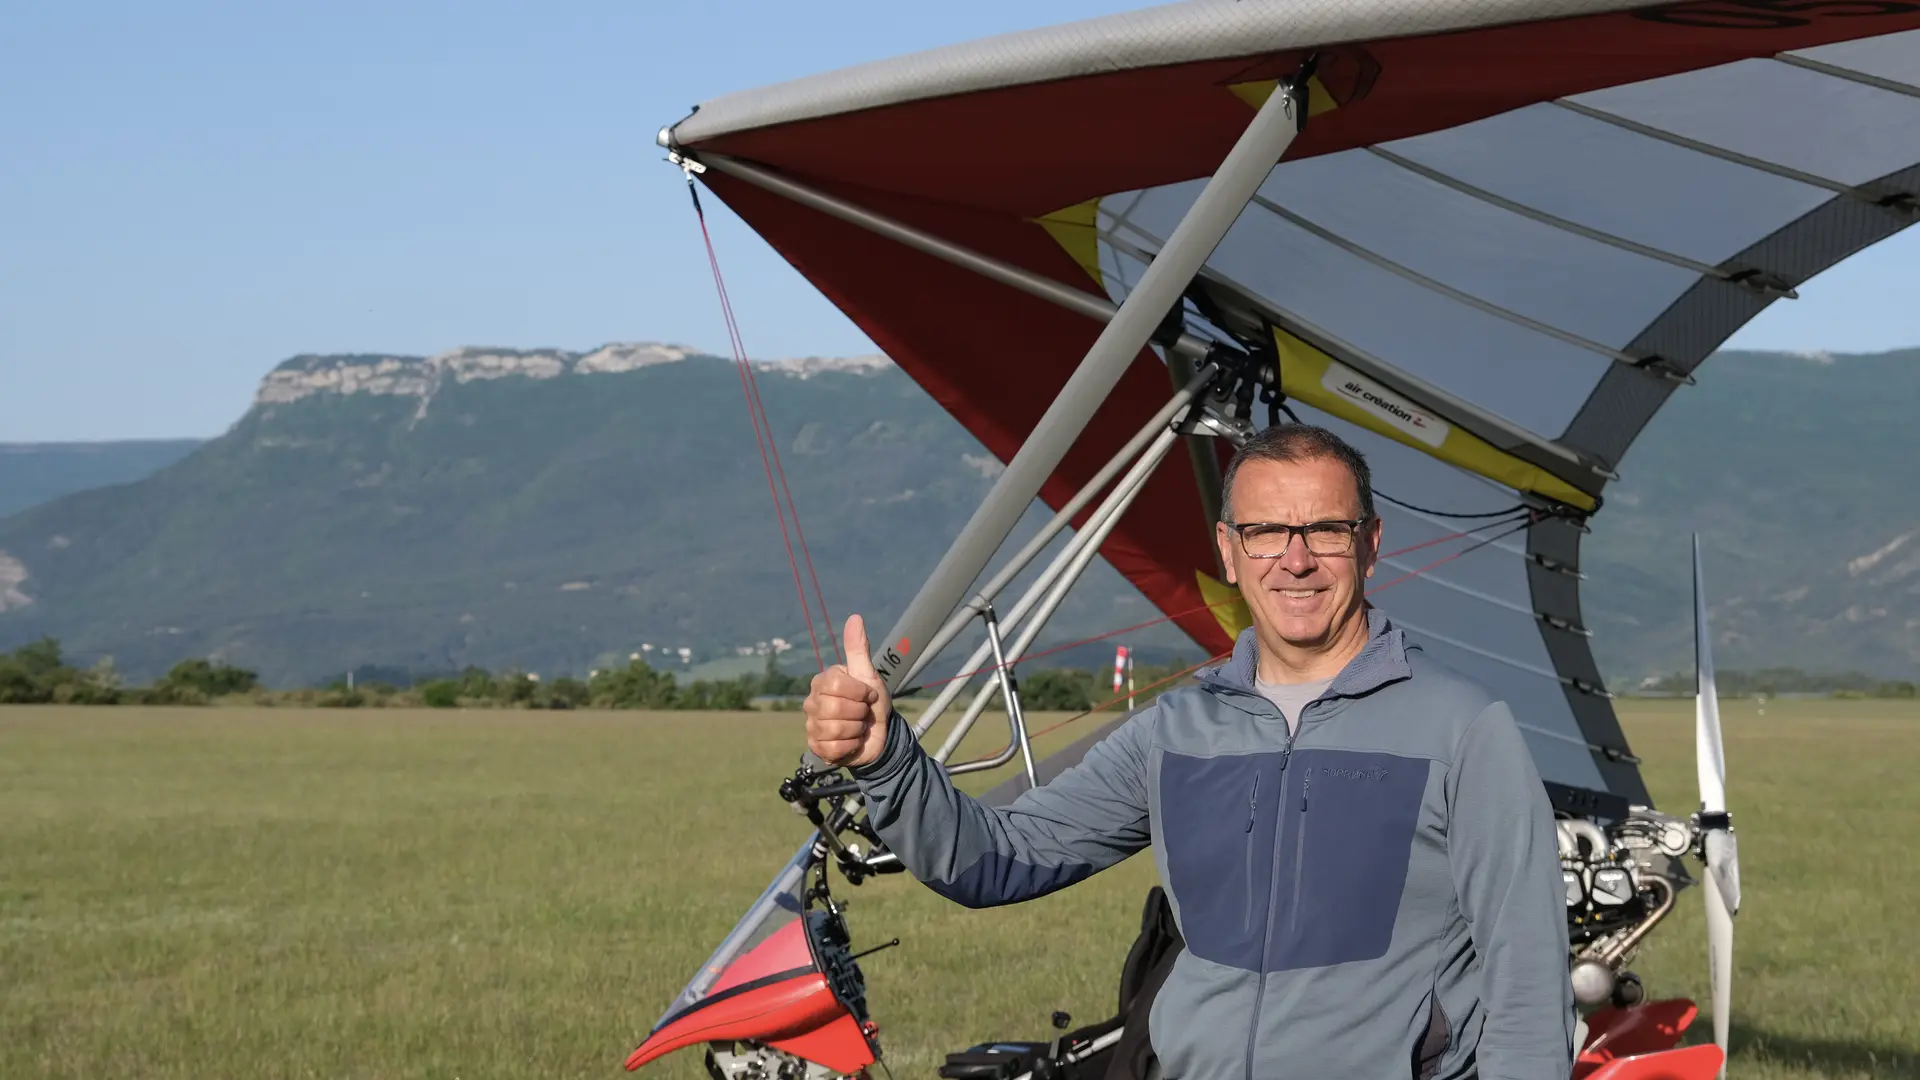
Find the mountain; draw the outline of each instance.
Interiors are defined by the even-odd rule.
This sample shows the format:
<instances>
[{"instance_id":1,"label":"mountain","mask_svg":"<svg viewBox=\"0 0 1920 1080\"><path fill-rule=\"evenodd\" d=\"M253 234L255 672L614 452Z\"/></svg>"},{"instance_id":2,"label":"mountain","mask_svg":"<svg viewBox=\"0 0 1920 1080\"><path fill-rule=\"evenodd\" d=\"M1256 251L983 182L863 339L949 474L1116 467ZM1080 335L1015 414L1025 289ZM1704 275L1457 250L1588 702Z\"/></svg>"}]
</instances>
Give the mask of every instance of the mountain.
<instances>
[{"instance_id":1,"label":"mountain","mask_svg":"<svg viewBox=\"0 0 1920 1080\"><path fill-rule=\"evenodd\" d=\"M1920 485L1912 477L1920 455L1920 429L1912 416L1920 397L1920 349L1869 355L1720 353L1699 369L1699 385L1678 390L1630 450L1583 550L1584 604L1597 658L1613 680L1692 669L1690 532L1700 532L1716 662L1721 668L1793 667L1911 679L1920 668Z\"/></svg>"},{"instance_id":2,"label":"mountain","mask_svg":"<svg viewBox=\"0 0 1920 1080\"><path fill-rule=\"evenodd\" d=\"M468 665L582 672L645 646L689 649L695 661L730 656L780 635L813 660L734 365L675 345L614 345L588 352L467 348L435 356L300 356L277 367L233 429L141 481L67 495L0 521L0 649L52 633L82 662L107 654L132 678L147 678L184 656L217 655L280 684L310 683L362 665L429 673ZM1920 456L1920 434L1904 415L1920 397L1920 351L1867 356L1724 353L1703 367L1699 386L1680 389L1624 461L1584 552L1586 617L1602 667L1616 687L1691 666L1688 533L1701 531L1721 667L1792 666L1910 678L1920 666L1920 515L1906 471ZM822 587L838 621L851 609L889 623L988 488L1000 465L903 374L880 357L757 364L757 377ZM1152 618L1146 600L1103 564L1096 566L1042 641L1065 642ZM1125 637L1147 660L1199 654L1166 627ZM1104 643L1062 657L1092 665L1111 653ZM1022 536L1044 518L1030 510Z\"/></svg>"},{"instance_id":3,"label":"mountain","mask_svg":"<svg viewBox=\"0 0 1920 1080\"><path fill-rule=\"evenodd\" d=\"M469 665L580 672L617 661L645 645L689 648L697 661L785 636L813 661L734 365L670 345L618 345L583 354L546 350L464 349L436 356L297 356L267 375L250 410L230 431L137 485L79 493L0 522L0 649L51 633L80 659L110 654L123 674L143 679L185 656L217 655L279 684L309 683L361 665L434 673ZM820 581L837 621L855 609L882 623L893 619L997 474L1000 465L893 366L879 357L759 364L757 377ZM1150 605L1104 564L1064 608L1051 640L1100 632L1152 617ZM1195 651L1175 631L1128 638L1161 653Z\"/></svg>"},{"instance_id":4,"label":"mountain","mask_svg":"<svg viewBox=\"0 0 1920 1080\"><path fill-rule=\"evenodd\" d=\"M0 518L74 492L139 480L183 458L201 443L199 439L0 444Z\"/></svg>"}]
</instances>

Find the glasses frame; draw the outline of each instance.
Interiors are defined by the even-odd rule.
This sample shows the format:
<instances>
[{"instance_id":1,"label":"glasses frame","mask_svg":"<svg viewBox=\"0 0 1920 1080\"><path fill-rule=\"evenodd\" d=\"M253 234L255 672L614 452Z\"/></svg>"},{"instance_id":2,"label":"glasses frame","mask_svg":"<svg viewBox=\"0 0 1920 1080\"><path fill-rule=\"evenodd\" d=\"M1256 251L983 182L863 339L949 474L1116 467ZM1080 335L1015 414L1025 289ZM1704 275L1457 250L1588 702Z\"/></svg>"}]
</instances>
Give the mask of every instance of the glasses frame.
<instances>
[{"instance_id":1,"label":"glasses frame","mask_svg":"<svg viewBox=\"0 0 1920 1080\"><path fill-rule=\"evenodd\" d=\"M1296 535L1300 536L1309 554L1317 558L1341 558L1352 554L1358 547L1361 528L1375 519L1369 515L1358 519L1346 520L1333 519L1294 525L1272 522L1256 522L1240 523L1229 521L1221 522L1236 534L1241 552L1249 558L1261 560L1283 558L1291 549L1292 541ZM1349 544L1344 551L1324 554L1313 550L1306 531L1324 525L1344 525L1350 527ZM1252 528L1286 531L1286 542L1278 552L1270 555L1255 555L1248 550L1246 530Z\"/></svg>"}]
</instances>

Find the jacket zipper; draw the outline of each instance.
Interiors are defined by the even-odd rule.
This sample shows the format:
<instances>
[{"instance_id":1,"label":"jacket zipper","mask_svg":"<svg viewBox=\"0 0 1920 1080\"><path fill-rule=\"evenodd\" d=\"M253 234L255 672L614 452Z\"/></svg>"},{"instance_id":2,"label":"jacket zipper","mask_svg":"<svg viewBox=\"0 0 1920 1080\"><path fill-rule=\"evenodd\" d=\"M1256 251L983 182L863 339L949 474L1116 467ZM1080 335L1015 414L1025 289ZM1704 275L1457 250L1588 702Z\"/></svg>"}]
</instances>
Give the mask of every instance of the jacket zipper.
<instances>
[{"instance_id":1,"label":"jacket zipper","mask_svg":"<svg viewBox=\"0 0 1920 1080\"><path fill-rule=\"evenodd\" d=\"M1297 932L1298 914L1300 907L1304 862L1304 844L1306 833L1306 815L1311 783L1311 767L1303 773L1303 790L1300 815L1294 844L1290 852L1293 865L1293 883L1288 930L1289 938Z\"/></svg>"},{"instance_id":2,"label":"jacket zipper","mask_svg":"<svg viewBox=\"0 0 1920 1080\"><path fill-rule=\"evenodd\" d=\"M1280 867L1279 846L1284 830L1284 808L1286 804L1287 771L1296 735L1295 730L1290 730L1283 752L1280 769L1280 790L1276 808L1276 824L1268 894L1257 984L1247 1038L1245 1080L1254 1080L1254 1062L1267 973L1267 955L1270 948L1273 925L1272 912L1273 901L1278 891Z\"/></svg>"},{"instance_id":3,"label":"jacket zipper","mask_svg":"<svg viewBox=\"0 0 1920 1080\"><path fill-rule=\"evenodd\" d=\"M1257 815L1257 802L1260 774L1256 771L1254 776L1249 803L1249 814L1246 826L1246 852L1245 865L1246 887L1245 891L1243 932L1250 932L1255 916L1254 906L1255 902L1254 874L1256 862L1254 856L1254 838L1253 831Z\"/></svg>"}]
</instances>

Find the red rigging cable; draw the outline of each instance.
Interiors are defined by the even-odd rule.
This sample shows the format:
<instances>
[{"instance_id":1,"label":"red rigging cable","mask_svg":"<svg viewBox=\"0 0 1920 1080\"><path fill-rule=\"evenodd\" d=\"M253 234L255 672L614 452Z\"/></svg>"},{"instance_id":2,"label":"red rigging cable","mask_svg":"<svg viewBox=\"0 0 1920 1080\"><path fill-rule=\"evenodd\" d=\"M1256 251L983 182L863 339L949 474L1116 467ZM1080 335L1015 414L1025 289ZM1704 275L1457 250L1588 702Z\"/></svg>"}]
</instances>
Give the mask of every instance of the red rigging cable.
<instances>
[{"instance_id":1,"label":"red rigging cable","mask_svg":"<svg viewBox=\"0 0 1920 1080\"><path fill-rule=\"evenodd\" d=\"M1400 556L1455 540L1471 537L1484 530L1524 520L1532 521L1519 514L1509 511L1503 520L1475 526L1473 528L1447 533L1430 540L1380 554L1377 558L1384 559Z\"/></svg>"},{"instance_id":2,"label":"red rigging cable","mask_svg":"<svg viewBox=\"0 0 1920 1080\"><path fill-rule=\"evenodd\" d=\"M818 669L826 668L812 617L812 605L801 578L799 560L795 555L793 538L788 532L787 519L790 510L793 514L795 534L799 531L797 511L791 507L791 493L787 495L788 505L783 507L779 490L785 487L784 471L780 469L780 480L776 487L775 473L778 457L771 430L760 403L742 339L695 186L689 176L689 190L714 279L735 362L774 507ZM810 575L813 569L809 553L806 557ZM820 605L824 617L826 606L822 595ZM805 542L802 534L799 542L805 554ZM819 589L817 575L814 579L815 590ZM834 646L838 651L837 637Z\"/></svg>"},{"instance_id":3,"label":"red rigging cable","mask_svg":"<svg viewBox=\"0 0 1920 1080\"><path fill-rule=\"evenodd\" d=\"M746 359L744 345L732 316L730 296L716 270L716 284L721 294L723 307L728 316L736 354L736 363L743 376L743 391L747 397L750 417L755 426L756 439L762 446L763 466L769 458L786 502L785 515L792 518L793 539L797 543L821 611L822 619L836 658L844 659L799 519L797 507L787 482L770 421L767 417L750 361ZM812 638L811 607L807 604L805 592L800 590ZM776 511L781 509L780 497L775 495ZM814 642L818 662L817 637ZM792 559L791 541L788 555Z\"/></svg>"},{"instance_id":4,"label":"red rigging cable","mask_svg":"<svg viewBox=\"0 0 1920 1080\"><path fill-rule=\"evenodd\" d=\"M1067 726L1095 713L1111 707L1127 699L1128 694L1120 694L1081 712L1039 730L1028 733L1029 740L1038 738ZM1209 664L1224 661L1232 655L1230 650L1198 662L1137 689L1136 693L1142 694L1184 677Z\"/></svg>"},{"instance_id":5,"label":"red rigging cable","mask_svg":"<svg viewBox=\"0 0 1920 1080\"><path fill-rule=\"evenodd\" d=\"M1536 512L1530 512L1524 520L1519 521L1506 531L1481 539L1475 543L1407 573L1367 590L1366 595L1370 597L1388 588L1425 574L1438 567L1528 528L1543 516Z\"/></svg>"},{"instance_id":6,"label":"red rigging cable","mask_svg":"<svg viewBox=\"0 0 1920 1080\"><path fill-rule=\"evenodd\" d=\"M753 408L758 412L759 422L764 428L774 467L792 519L795 536L816 598L819 604L824 627L835 655L840 662L845 662L845 655L840 645L800 522L796 504L791 494L778 451L777 445L758 390L756 379L750 363L744 365Z\"/></svg>"}]
</instances>

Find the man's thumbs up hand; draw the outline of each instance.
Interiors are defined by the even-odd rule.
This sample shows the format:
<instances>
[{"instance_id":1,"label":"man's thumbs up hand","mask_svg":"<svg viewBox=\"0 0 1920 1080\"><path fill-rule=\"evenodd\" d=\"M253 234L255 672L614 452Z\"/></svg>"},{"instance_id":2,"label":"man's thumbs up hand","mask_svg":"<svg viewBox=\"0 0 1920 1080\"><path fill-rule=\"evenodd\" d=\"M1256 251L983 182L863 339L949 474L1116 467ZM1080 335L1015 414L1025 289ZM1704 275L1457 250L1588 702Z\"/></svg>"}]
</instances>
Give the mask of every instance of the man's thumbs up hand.
<instances>
[{"instance_id":1,"label":"man's thumbs up hand","mask_svg":"<svg viewBox=\"0 0 1920 1080\"><path fill-rule=\"evenodd\" d=\"M809 750L833 766L861 766L877 760L884 749L888 717L891 711L890 694L872 664L863 618L855 613L846 622L843 638L849 663L835 665L813 677L810 694L803 703Z\"/></svg>"}]
</instances>

